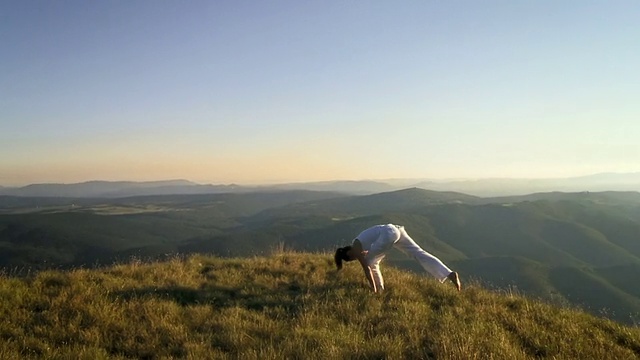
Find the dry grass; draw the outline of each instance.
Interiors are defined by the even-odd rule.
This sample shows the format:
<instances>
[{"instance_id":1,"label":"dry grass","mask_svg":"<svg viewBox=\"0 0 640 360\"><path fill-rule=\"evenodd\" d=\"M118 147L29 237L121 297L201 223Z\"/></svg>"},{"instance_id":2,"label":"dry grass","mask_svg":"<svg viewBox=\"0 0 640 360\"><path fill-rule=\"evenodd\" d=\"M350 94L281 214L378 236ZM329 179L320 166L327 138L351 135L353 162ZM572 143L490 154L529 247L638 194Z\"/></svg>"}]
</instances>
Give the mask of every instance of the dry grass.
<instances>
[{"instance_id":1,"label":"dry grass","mask_svg":"<svg viewBox=\"0 0 640 360\"><path fill-rule=\"evenodd\" d=\"M380 296L370 293L356 264L348 264L341 273L335 273L329 254L309 254L281 251L271 256L246 259L225 259L202 256L194 256L147 264L136 261L102 270L46 271L27 279L0 277L0 359L44 358L49 359L399 359L523 359L539 358L572 359L632 359L640 357L640 328L625 326L569 309L554 307L516 295L493 293L471 284L458 294L450 285L390 268L384 268L388 291Z\"/></svg>"}]
</instances>

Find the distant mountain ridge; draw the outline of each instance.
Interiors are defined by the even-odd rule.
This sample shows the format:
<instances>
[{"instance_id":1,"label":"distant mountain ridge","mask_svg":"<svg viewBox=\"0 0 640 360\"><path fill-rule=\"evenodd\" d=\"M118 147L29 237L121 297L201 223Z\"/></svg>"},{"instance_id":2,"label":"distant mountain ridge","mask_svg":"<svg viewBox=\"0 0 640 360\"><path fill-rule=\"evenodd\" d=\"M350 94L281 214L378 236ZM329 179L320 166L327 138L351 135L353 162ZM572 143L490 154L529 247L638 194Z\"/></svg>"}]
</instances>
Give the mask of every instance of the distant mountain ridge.
<instances>
[{"instance_id":1,"label":"distant mountain ridge","mask_svg":"<svg viewBox=\"0 0 640 360\"><path fill-rule=\"evenodd\" d=\"M640 191L640 172L633 173L602 173L583 176L563 178L512 179L508 178L492 178L469 180L427 180L418 182L413 186L438 191L455 191L478 196L496 196L519 195L531 193L560 191L565 192L571 192L590 191L594 192L607 191Z\"/></svg>"},{"instance_id":2,"label":"distant mountain ridge","mask_svg":"<svg viewBox=\"0 0 640 360\"><path fill-rule=\"evenodd\" d=\"M358 195L364 195L397 190L403 187L396 186L380 181L363 180L359 181L351 180L347 180L343 181L332 181L314 182L296 183L278 184L270 186L275 189L286 190L306 190L321 191L340 192Z\"/></svg>"},{"instance_id":3,"label":"distant mountain ridge","mask_svg":"<svg viewBox=\"0 0 640 360\"><path fill-rule=\"evenodd\" d=\"M92 181L70 184L55 184L51 183L33 184L21 187L0 187L0 195L32 197L72 197L76 198L95 197L112 198L151 195L238 193L246 192L303 190L337 192L354 195L366 195L399 190L412 187L441 192L454 192L483 197L510 196L559 191L564 192L577 192L588 191L592 192L613 191L640 191L640 172L635 173L605 173L566 178L513 179L499 178L454 180L406 179L371 180L345 180L254 185L250 186L231 184L201 184L182 179L144 182L124 181Z\"/></svg>"},{"instance_id":4,"label":"distant mountain ridge","mask_svg":"<svg viewBox=\"0 0 640 360\"><path fill-rule=\"evenodd\" d=\"M364 195L387 191L397 190L398 188L382 182L372 181L335 181L300 183L290 183L270 185L244 186L233 184L200 184L187 180L172 180L137 182L131 181L91 181L79 183L65 184L46 183L42 184L33 184L22 187L11 188L7 187L0 187L0 196L45 197L92 198L114 198L156 195L185 195L252 192L306 190L313 191L336 192L357 195Z\"/></svg>"},{"instance_id":5,"label":"distant mountain ridge","mask_svg":"<svg viewBox=\"0 0 640 360\"><path fill-rule=\"evenodd\" d=\"M134 181L90 181L81 183L67 184L33 184L18 188L6 188L0 189L0 195L20 196L29 197L59 197L82 198L94 197L97 198L112 198L136 196L151 195L196 194L232 192L238 191L239 187L235 185L202 185L186 180L167 180L165 181L133 182Z\"/></svg>"}]
</instances>

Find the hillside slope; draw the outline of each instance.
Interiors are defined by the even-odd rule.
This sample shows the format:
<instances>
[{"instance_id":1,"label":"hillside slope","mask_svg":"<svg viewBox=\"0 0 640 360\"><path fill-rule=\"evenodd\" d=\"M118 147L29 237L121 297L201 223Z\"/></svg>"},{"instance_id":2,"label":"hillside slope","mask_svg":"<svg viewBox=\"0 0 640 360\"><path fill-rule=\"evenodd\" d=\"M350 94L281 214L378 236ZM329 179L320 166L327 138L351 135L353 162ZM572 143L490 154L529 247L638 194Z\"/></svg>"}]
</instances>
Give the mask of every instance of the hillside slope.
<instances>
[{"instance_id":1,"label":"hillside slope","mask_svg":"<svg viewBox=\"0 0 640 360\"><path fill-rule=\"evenodd\" d=\"M364 196L349 196L326 192L294 191L230 194L148 196L112 199L34 198L0 197L0 267L15 274L38 270L94 266L132 258L164 258L171 254L208 253L228 257L265 255L275 246L283 245L296 251L324 252L349 243L360 231L372 225L390 222L403 225L420 245L466 276L478 279L485 287L511 289L555 303L567 303L627 324L640 322L640 292L637 279L640 272L640 193L551 193L493 199L482 199L455 193L442 193L412 188ZM405 269L423 271L415 261L396 251L391 251L385 262Z\"/></svg>"},{"instance_id":2,"label":"hillside slope","mask_svg":"<svg viewBox=\"0 0 640 360\"><path fill-rule=\"evenodd\" d=\"M300 358L309 359L374 358L415 359L426 358L449 359L497 358L502 359L529 359L543 357L562 359L630 359L640 357L640 330L566 308L558 308L512 294L493 293L468 283L460 294L449 285L386 266L387 293L380 295L370 293L356 264L348 264L342 272L336 274L329 254L279 252L267 257L228 259L194 256L149 264L133 262L99 270L43 271L28 279L0 277L0 358L147 359L189 358L194 359L267 359Z\"/></svg>"}]
</instances>

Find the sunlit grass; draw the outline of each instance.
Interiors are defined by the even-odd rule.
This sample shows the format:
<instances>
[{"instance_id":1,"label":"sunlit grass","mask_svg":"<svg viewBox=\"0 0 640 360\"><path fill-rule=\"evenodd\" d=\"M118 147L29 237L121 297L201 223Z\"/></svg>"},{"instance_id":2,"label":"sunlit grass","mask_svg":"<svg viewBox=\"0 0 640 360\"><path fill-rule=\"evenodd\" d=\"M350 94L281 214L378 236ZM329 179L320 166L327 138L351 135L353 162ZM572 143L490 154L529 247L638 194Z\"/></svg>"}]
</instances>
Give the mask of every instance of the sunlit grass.
<instances>
[{"instance_id":1,"label":"sunlit grass","mask_svg":"<svg viewBox=\"0 0 640 360\"><path fill-rule=\"evenodd\" d=\"M168 261L148 264L136 261L100 270L45 271L26 279L0 277L0 359L42 358L69 359L321 359L521 359L544 358L567 359L632 359L640 356L640 330L565 308L557 308L513 294L496 294L474 285L466 286L462 293L456 292L452 286L388 267L384 269L388 290L380 295L369 293L359 267L349 263L341 273L335 273L330 254L309 254L280 251L271 256L246 259L226 259L201 256L177 257Z\"/></svg>"}]
</instances>

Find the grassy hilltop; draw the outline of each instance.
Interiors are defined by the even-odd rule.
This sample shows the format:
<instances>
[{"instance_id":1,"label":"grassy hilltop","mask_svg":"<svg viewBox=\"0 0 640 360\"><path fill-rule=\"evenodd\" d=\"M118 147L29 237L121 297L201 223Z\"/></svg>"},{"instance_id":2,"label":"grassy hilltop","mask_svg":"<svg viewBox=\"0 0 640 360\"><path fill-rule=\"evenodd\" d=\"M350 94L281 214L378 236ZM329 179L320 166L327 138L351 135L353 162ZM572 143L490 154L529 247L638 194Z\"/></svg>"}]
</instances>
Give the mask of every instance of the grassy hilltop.
<instances>
[{"instance_id":1,"label":"grassy hilltop","mask_svg":"<svg viewBox=\"0 0 640 360\"><path fill-rule=\"evenodd\" d=\"M29 278L0 277L0 359L46 358L61 359L343 359L488 359L518 359L541 358L568 359L630 359L640 357L640 330L574 310L555 307L514 294L491 292L470 284L459 294L448 284L441 284L432 279L388 267L384 268L388 289L382 296L369 293L357 264L348 264L342 272L336 274L329 254L280 252L267 257L225 259L197 255L148 264L135 261L98 270L44 271Z\"/></svg>"}]
</instances>

